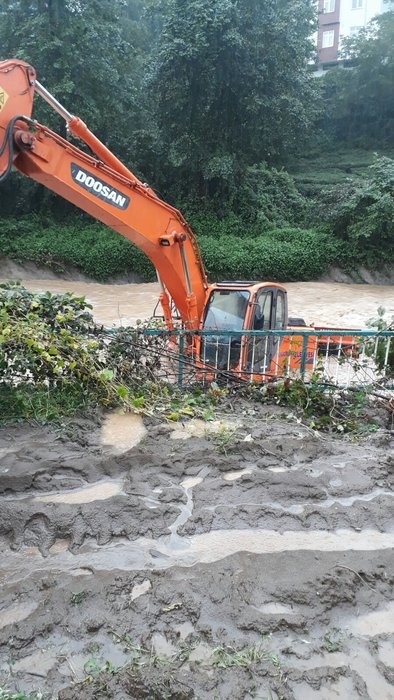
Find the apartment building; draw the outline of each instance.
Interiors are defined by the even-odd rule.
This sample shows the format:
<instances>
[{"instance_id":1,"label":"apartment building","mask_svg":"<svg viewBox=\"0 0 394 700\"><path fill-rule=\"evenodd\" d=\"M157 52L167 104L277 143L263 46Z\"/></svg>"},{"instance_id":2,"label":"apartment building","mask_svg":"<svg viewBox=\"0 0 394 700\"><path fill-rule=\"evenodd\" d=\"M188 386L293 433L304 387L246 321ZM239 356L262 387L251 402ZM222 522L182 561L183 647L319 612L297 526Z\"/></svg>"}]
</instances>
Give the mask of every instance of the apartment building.
<instances>
[{"instance_id":1,"label":"apartment building","mask_svg":"<svg viewBox=\"0 0 394 700\"><path fill-rule=\"evenodd\" d=\"M338 63L340 49L343 38L355 33L361 28L366 26L370 20L388 10L394 10L394 0L318 0L318 23L317 42L318 64L320 71Z\"/></svg>"}]
</instances>

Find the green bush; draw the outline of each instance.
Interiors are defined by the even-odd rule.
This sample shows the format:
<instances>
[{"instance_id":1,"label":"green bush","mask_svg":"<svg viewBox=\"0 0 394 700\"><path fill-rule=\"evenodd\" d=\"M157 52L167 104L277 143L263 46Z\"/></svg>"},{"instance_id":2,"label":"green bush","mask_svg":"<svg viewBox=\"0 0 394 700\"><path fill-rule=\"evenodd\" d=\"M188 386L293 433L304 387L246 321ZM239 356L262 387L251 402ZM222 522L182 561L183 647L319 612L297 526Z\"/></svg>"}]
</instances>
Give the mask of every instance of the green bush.
<instances>
[{"instance_id":1,"label":"green bush","mask_svg":"<svg viewBox=\"0 0 394 700\"><path fill-rule=\"evenodd\" d=\"M244 278L267 279L285 281L314 279L324 273L333 262L337 262L343 253L340 242L325 234L314 230L289 228L270 230L261 235L258 225L244 225L235 215L227 220L214 219L206 215L198 229L205 232L197 237L210 280ZM36 220L6 220L2 222L0 237L0 250L5 254L21 262L29 260L41 265L46 265L60 272L71 265L93 279L105 281L115 276L132 272L143 281L155 280L154 270L143 253L117 234L97 224L81 227L51 225L41 229Z\"/></svg>"},{"instance_id":2,"label":"green bush","mask_svg":"<svg viewBox=\"0 0 394 700\"><path fill-rule=\"evenodd\" d=\"M344 185L339 186L324 193L320 207L321 213L330 224L335 235L347 241L358 253L360 258L364 257L367 262L372 262L374 257L381 261L383 257L388 262L394 260L394 160L387 157L380 157L368 168L368 175L361 180L350 180Z\"/></svg>"},{"instance_id":3,"label":"green bush","mask_svg":"<svg viewBox=\"0 0 394 700\"><path fill-rule=\"evenodd\" d=\"M271 231L257 238L239 238L232 235L215 239L211 237L200 237L199 240L203 257L209 277L213 280L228 279L244 279L286 281L298 281L315 279L325 272L338 258L340 245L327 235L313 230L291 229L284 229L277 231Z\"/></svg>"},{"instance_id":4,"label":"green bush","mask_svg":"<svg viewBox=\"0 0 394 700\"><path fill-rule=\"evenodd\" d=\"M266 230L289 226L304 226L309 217L311 202L303 196L297 188L294 178L286 171L268 167L264 162L247 168L233 195L227 198L214 197L204 200L185 199L177 201L177 205L198 235L240 235L245 237L261 235Z\"/></svg>"},{"instance_id":5,"label":"green bush","mask_svg":"<svg viewBox=\"0 0 394 700\"><path fill-rule=\"evenodd\" d=\"M239 190L238 210L243 220L251 223L255 222L260 226L260 230L290 226L304 225L309 207L308 200L301 195L296 186L293 177L285 171L267 167L263 162L248 168Z\"/></svg>"},{"instance_id":6,"label":"green bush","mask_svg":"<svg viewBox=\"0 0 394 700\"><path fill-rule=\"evenodd\" d=\"M71 225L60 225L52 223L44 227L39 218L32 217L28 219L3 219L0 233L0 252L21 262L30 261L61 271L68 266L74 266L88 276L101 281L132 271L143 280L150 281L155 279L154 269L145 255L128 241L115 232L97 223L88 224L77 221Z\"/></svg>"},{"instance_id":7,"label":"green bush","mask_svg":"<svg viewBox=\"0 0 394 700\"><path fill-rule=\"evenodd\" d=\"M90 313L91 308L83 298L68 294L36 294L15 283L0 285L0 424L22 419L53 420L72 415L88 408L120 406L124 409L157 414L173 421L178 420L183 416L195 416L208 420L212 418L212 408L220 395L214 392L202 393L199 389L191 393L180 392L176 386L165 384L160 378L168 376L169 368L167 362L164 370L162 363L168 352L168 337L164 334L144 335L142 327L105 330L95 325Z\"/></svg>"},{"instance_id":8,"label":"green bush","mask_svg":"<svg viewBox=\"0 0 394 700\"><path fill-rule=\"evenodd\" d=\"M383 262L394 261L394 160L383 156L365 171L366 164L358 154L357 164L364 167L364 173L356 179L346 179L350 156L343 155L336 160L345 180L333 188L322 190L309 201L301 195L289 174L260 164L249 168L230 207L224 202L190 200L182 203L180 207L198 237L203 259L210 279L249 277L286 281L315 279L327 271L332 263L350 273L362 263L374 269ZM52 268L61 273L72 265L91 278L102 282L133 272L140 281L155 281L155 272L150 262L142 252L117 233L80 215L64 225L36 216L27 218L2 220L0 230L0 252L20 262L29 261ZM317 179L314 185L321 187L322 183ZM316 180L316 172L310 176Z\"/></svg>"},{"instance_id":9,"label":"green bush","mask_svg":"<svg viewBox=\"0 0 394 700\"><path fill-rule=\"evenodd\" d=\"M68 293L64 295L34 294L16 284L0 285L0 384L3 390L6 387L19 389L22 384L42 390L63 387L71 383L86 391L95 390L104 403L110 403L110 397L103 373L106 368L105 360L103 356L105 348L103 340L97 336L89 306L82 297L75 297Z\"/></svg>"},{"instance_id":10,"label":"green bush","mask_svg":"<svg viewBox=\"0 0 394 700\"><path fill-rule=\"evenodd\" d=\"M256 237L262 234L263 227L257 223L246 222L234 213L229 213L228 215L221 217L206 210L197 213L193 213L187 217L190 224L197 236L219 238L227 236L235 236L244 238L251 237Z\"/></svg>"},{"instance_id":11,"label":"green bush","mask_svg":"<svg viewBox=\"0 0 394 700\"><path fill-rule=\"evenodd\" d=\"M149 381L160 363L160 356L157 346L161 339L142 338L140 333L131 329L118 329L113 331L110 336L94 324L90 309L84 298L68 294L36 294L15 283L0 285L0 415L2 420L18 417L52 418L60 415L73 413L88 405L114 406L119 405L130 406L134 391L140 391L145 382Z\"/></svg>"}]
</instances>

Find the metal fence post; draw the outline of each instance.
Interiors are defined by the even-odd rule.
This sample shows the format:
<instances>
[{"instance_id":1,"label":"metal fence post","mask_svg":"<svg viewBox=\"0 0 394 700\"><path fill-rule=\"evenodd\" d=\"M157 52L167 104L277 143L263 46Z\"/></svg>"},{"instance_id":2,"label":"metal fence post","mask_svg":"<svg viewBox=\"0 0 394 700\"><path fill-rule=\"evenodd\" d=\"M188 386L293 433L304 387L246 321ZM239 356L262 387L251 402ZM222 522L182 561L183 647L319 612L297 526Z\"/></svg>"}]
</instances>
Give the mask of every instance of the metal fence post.
<instances>
[{"instance_id":1,"label":"metal fence post","mask_svg":"<svg viewBox=\"0 0 394 700\"><path fill-rule=\"evenodd\" d=\"M307 360L307 354L308 340L309 336L307 335L303 335L302 353L301 356L301 365L300 367L301 377L303 381L305 377L306 362Z\"/></svg>"},{"instance_id":2,"label":"metal fence post","mask_svg":"<svg viewBox=\"0 0 394 700\"><path fill-rule=\"evenodd\" d=\"M184 335L183 331L180 331L179 340L179 348L178 371L178 386L181 387L183 386L184 368Z\"/></svg>"}]
</instances>

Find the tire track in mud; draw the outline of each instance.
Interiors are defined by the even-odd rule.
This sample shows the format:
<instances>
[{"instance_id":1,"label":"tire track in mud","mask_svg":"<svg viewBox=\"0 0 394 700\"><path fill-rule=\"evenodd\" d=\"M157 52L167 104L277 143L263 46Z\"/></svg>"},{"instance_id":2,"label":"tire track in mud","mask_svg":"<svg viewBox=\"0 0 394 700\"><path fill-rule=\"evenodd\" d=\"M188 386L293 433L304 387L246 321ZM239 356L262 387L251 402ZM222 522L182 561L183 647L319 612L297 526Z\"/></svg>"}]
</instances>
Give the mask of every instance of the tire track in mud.
<instances>
[{"instance_id":1,"label":"tire track in mud","mask_svg":"<svg viewBox=\"0 0 394 700\"><path fill-rule=\"evenodd\" d=\"M180 440L170 426L151 424L142 443L119 454L100 444L100 427L93 419L82 424L71 420L60 430L17 427L0 435L0 532L1 536L0 685L10 682L51 693L70 685L59 693L59 700L81 698L81 687L69 684L85 677L84 665L89 657L126 667L121 673L100 675L100 687L93 681L83 685L83 697L99 698L103 677L112 698L143 697L215 698L283 697L290 700L344 697L390 700L394 671L390 662L393 578L392 436L383 430L358 444L346 440L319 436L280 417L273 419L263 407L253 416L247 414L227 455L220 454L211 435L196 429L194 437ZM234 663L217 667L217 648L249 649L263 642L267 651L248 667ZM142 649L138 667L129 664L132 653L125 640L131 638ZM153 671L150 659L153 654L166 657Z\"/></svg>"}]
</instances>

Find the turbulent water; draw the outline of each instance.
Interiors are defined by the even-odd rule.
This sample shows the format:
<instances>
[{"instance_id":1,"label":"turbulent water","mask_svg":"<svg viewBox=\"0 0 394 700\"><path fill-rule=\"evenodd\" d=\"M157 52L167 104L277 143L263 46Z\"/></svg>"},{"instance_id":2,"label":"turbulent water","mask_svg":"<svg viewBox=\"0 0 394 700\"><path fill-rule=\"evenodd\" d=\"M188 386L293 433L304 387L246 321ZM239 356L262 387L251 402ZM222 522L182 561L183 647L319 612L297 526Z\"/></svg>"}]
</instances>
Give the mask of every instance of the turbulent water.
<instances>
[{"instance_id":1,"label":"turbulent water","mask_svg":"<svg viewBox=\"0 0 394 700\"><path fill-rule=\"evenodd\" d=\"M307 324L330 325L352 328L365 327L369 319L376 316L377 307L384 306L387 318L394 314L394 286L365 285L318 282L287 283L289 310L289 315L295 317L303 317ZM78 295L84 295L93 306L93 312L97 321L106 325L132 325L139 319L143 320L152 316L159 294L159 285L155 283L145 284L103 284L81 281L59 280L36 280L21 280L27 288L35 291L72 292Z\"/></svg>"}]
</instances>

